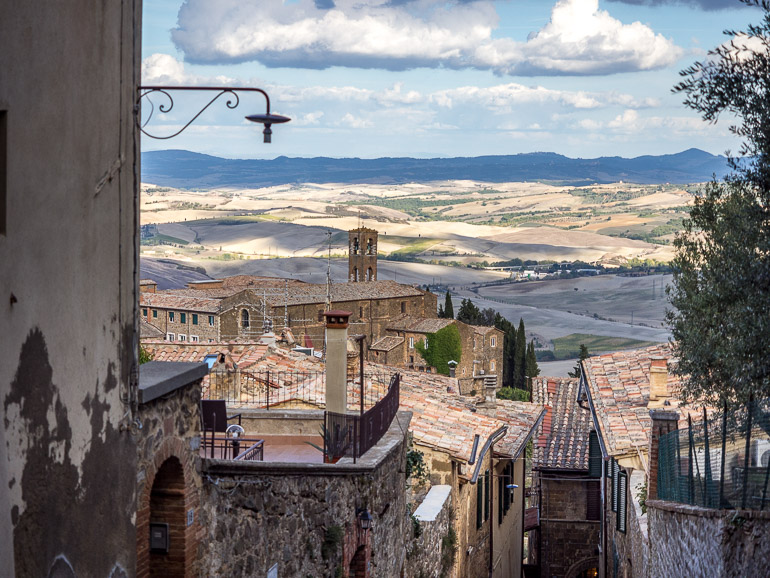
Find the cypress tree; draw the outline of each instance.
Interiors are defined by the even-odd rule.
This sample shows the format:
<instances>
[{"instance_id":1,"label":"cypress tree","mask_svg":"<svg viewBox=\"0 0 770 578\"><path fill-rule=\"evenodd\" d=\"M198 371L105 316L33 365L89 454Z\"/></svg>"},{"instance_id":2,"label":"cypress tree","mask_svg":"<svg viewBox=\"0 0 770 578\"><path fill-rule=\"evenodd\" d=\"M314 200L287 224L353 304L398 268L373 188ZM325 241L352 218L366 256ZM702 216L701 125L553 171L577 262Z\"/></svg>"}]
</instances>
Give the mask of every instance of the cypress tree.
<instances>
[{"instance_id":1,"label":"cypress tree","mask_svg":"<svg viewBox=\"0 0 770 578\"><path fill-rule=\"evenodd\" d=\"M531 340L527 348L526 357L526 374L529 378L529 383L527 383L528 389L531 389L532 379L539 375L540 371L537 362L534 345L534 340Z\"/></svg>"},{"instance_id":2,"label":"cypress tree","mask_svg":"<svg viewBox=\"0 0 770 578\"><path fill-rule=\"evenodd\" d=\"M514 386L522 389L526 389L526 359L527 347L524 322L521 318L516 336L514 360Z\"/></svg>"},{"instance_id":3,"label":"cypress tree","mask_svg":"<svg viewBox=\"0 0 770 578\"><path fill-rule=\"evenodd\" d=\"M447 290L445 298L445 302L443 312L444 310L444 317L452 319L454 318L454 312L450 292Z\"/></svg>"}]
</instances>

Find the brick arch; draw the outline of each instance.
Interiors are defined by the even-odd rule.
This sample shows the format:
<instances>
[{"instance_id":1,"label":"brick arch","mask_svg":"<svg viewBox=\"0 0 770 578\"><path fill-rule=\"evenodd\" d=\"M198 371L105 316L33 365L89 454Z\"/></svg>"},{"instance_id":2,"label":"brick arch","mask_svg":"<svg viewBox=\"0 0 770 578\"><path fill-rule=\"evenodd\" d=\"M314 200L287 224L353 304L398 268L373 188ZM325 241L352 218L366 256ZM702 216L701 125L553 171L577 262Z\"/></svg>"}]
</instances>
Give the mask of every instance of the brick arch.
<instances>
[{"instance_id":1,"label":"brick arch","mask_svg":"<svg viewBox=\"0 0 770 578\"><path fill-rule=\"evenodd\" d=\"M193 565L199 541L199 494L194 482L195 478L194 456L192 451L181 438L165 438L153 455L152 459L146 469L144 482L139 492L137 506L136 528L137 532L137 568L136 577L141 578L146 578L150 577L149 527L151 512L151 495L153 486L158 473L162 466L171 458L176 458L181 466L184 480L184 503L185 521L189 510L194 510L194 524L185 526L184 534L185 550L185 576L194 576Z\"/></svg>"},{"instance_id":2,"label":"brick arch","mask_svg":"<svg viewBox=\"0 0 770 578\"><path fill-rule=\"evenodd\" d=\"M599 565L599 561L597 557L592 557L590 558L586 558L579 561L572 565L565 574L565 578L575 578L582 572L594 568L598 569Z\"/></svg>"}]
</instances>

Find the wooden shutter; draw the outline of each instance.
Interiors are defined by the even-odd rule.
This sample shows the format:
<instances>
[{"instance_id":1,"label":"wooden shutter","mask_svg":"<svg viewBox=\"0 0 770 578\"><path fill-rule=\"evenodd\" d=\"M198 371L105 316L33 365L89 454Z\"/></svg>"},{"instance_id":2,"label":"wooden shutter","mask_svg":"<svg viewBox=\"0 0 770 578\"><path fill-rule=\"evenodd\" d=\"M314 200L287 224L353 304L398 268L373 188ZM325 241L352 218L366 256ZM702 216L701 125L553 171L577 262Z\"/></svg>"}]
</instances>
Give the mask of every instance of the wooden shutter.
<instances>
[{"instance_id":1,"label":"wooden shutter","mask_svg":"<svg viewBox=\"0 0 770 578\"><path fill-rule=\"evenodd\" d=\"M612 493L611 508L612 512L618 512L618 476L620 471L618 462L613 458L612 459L610 465L612 476Z\"/></svg>"},{"instance_id":2,"label":"wooden shutter","mask_svg":"<svg viewBox=\"0 0 770 578\"><path fill-rule=\"evenodd\" d=\"M626 534L627 495L627 473L622 471L618 473L618 500L617 523L617 530Z\"/></svg>"},{"instance_id":3,"label":"wooden shutter","mask_svg":"<svg viewBox=\"0 0 770 578\"><path fill-rule=\"evenodd\" d=\"M586 483L586 499L587 507L586 520L592 520L590 521L600 520L601 511L600 488L600 481L590 481Z\"/></svg>"},{"instance_id":4,"label":"wooden shutter","mask_svg":"<svg viewBox=\"0 0 770 578\"><path fill-rule=\"evenodd\" d=\"M489 519L490 512L489 507L490 477L490 473L488 469L483 477L485 477L484 484L484 519L485 521Z\"/></svg>"},{"instance_id":5,"label":"wooden shutter","mask_svg":"<svg viewBox=\"0 0 770 578\"><path fill-rule=\"evenodd\" d=\"M502 476L498 478L498 524L501 525L503 521L503 497L505 490L505 480Z\"/></svg>"},{"instance_id":6,"label":"wooden shutter","mask_svg":"<svg viewBox=\"0 0 770 578\"><path fill-rule=\"evenodd\" d=\"M591 431L589 435L589 476L593 478L600 478L601 474L602 458L598 438L596 431Z\"/></svg>"},{"instance_id":7,"label":"wooden shutter","mask_svg":"<svg viewBox=\"0 0 770 578\"><path fill-rule=\"evenodd\" d=\"M507 513L510 507L511 501L511 491L506 486L513 483L513 471L512 462L508 462L508 463L505 469L505 473L503 498L503 503L504 513Z\"/></svg>"},{"instance_id":8,"label":"wooden shutter","mask_svg":"<svg viewBox=\"0 0 770 578\"><path fill-rule=\"evenodd\" d=\"M481 528L483 521L483 494L483 479L477 479L477 490L476 519L476 528L479 529Z\"/></svg>"}]
</instances>

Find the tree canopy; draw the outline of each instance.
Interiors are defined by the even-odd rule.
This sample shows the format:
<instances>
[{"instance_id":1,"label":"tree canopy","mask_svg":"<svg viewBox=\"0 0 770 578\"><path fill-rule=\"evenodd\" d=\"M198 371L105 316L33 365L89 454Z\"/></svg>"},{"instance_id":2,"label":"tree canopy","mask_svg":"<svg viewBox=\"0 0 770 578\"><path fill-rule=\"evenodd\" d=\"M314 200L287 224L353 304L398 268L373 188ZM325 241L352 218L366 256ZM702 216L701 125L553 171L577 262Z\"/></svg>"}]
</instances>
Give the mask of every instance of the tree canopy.
<instances>
[{"instance_id":1,"label":"tree canopy","mask_svg":"<svg viewBox=\"0 0 770 578\"><path fill-rule=\"evenodd\" d=\"M714 404L745 404L751 395L770 398L770 89L770 4L765 0L740 0L746 4L761 7L762 21L742 32L726 31L731 40L709 52L708 58L681 72L684 80L673 89L685 94L685 103L700 113L705 121L716 122L722 112L734 115L737 122L729 130L745 140L738 156L728 156L732 172L723 182L712 182L700 191L682 231L675 240L676 257L672 263L674 282L668 291L673 308L667 314L679 363L676 371L685 378L681 395L688 400L699 400Z\"/></svg>"}]
</instances>

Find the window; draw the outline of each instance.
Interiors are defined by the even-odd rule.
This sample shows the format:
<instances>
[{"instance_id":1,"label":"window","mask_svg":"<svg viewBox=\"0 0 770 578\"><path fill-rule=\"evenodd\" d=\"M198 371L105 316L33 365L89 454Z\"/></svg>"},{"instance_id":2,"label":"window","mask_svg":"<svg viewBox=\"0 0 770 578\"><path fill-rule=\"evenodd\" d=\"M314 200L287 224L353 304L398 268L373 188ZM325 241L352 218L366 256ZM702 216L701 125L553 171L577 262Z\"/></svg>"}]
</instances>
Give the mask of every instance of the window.
<instances>
[{"instance_id":1,"label":"window","mask_svg":"<svg viewBox=\"0 0 770 578\"><path fill-rule=\"evenodd\" d=\"M612 493L611 500L611 511L618 513L618 484L619 474L620 470L618 462L613 458L612 458L609 465L611 480Z\"/></svg>"},{"instance_id":2,"label":"window","mask_svg":"<svg viewBox=\"0 0 770 578\"><path fill-rule=\"evenodd\" d=\"M184 334L180 334L178 336L178 340L181 341L179 342L186 341L186 335Z\"/></svg>"},{"instance_id":3,"label":"window","mask_svg":"<svg viewBox=\"0 0 770 578\"><path fill-rule=\"evenodd\" d=\"M428 346L428 339L427 335L424 339L424 346L427 350Z\"/></svg>"},{"instance_id":4,"label":"window","mask_svg":"<svg viewBox=\"0 0 770 578\"><path fill-rule=\"evenodd\" d=\"M198 314L192 314L192 324L194 325L198 325Z\"/></svg>"},{"instance_id":5,"label":"window","mask_svg":"<svg viewBox=\"0 0 770 578\"><path fill-rule=\"evenodd\" d=\"M359 319L362 319L363 317L363 307L359 307Z\"/></svg>"},{"instance_id":6,"label":"window","mask_svg":"<svg viewBox=\"0 0 770 578\"><path fill-rule=\"evenodd\" d=\"M195 343L199 342L199 337L196 335L190 335L190 341Z\"/></svg>"},{"instance_id":7,"label":"window","mask_svg":"<svg viewBox=\"0 0 770 578\"><path fill-rule=\"evenodd\" d=\"M498 525L501 525L503 522L503 517L504 513L503 506L503 496L505 491L504 486L504 480L503 476L499 476L498 479Z\"/></svg>"},{"instance_id":8,"label":"window","mask_svg":"<svg viewBox=\"0 0 770 578\"><path fill-rule=\"evenodd\" d=\"M466 375L466 368L463 368L462 371L462 375Z\"/></svg>"},{"instance_id":9,"label":"window","mask_svg":"<svg viewBox=\"0 0 770 578\"><path fill-rule=\"evenodd\" d=\"M490 371L495 371L496 366L496 362L493 360L491 361L490 362Z\"/></svg>"},{"instance_id":10,"label":"window","mask_svg":"<svg viewBox=\"0 0 770 578\"><path fill-rule=\"evenodd\" d=\"M404 301L402 301L400 305L402 314L406 312L406 302Z\"/></svg>"},{"instance_id":11,"label":"window","mask_svg":"<svg viewBox=\"0 0 770 578\"><path fill-rule=\"evenodd\" d=\"M506 486L514 483L513 478L514 470L512 461L509 461L506 466L504 472L504 486ZM511 496L513 490L506 487L502 495L503 497L503 513L506 514L510 508L512 503Z\"/></svg>"},{"instance_id":12,"label":"window","mask_svg":"<svg viewBox=\"0 0 770 578\"><path fill-rule=\"evenodd\" d=\"M166 337L167 340L170 341L174 341L175 339L175 334L173 333L168 333Z\"/></svg>"},{"instance_id":13,"label":"window","mask_svg":"<svg viewBox=\"0 0 770 578\"><path fill-rule=\"evenodd\" d=\"M147 308L141 308L141 314L143 317L147 317Z\"/></svg>"},{"instance_id":14,"label":"window","mask_svg":"<svg viewBox=\"0 0 770 578\"><path fill-rule=\"evenodd\" d=\"M249 328L249 314L248 310L244 309L241 312L241 327L244 328Z\"/></svg>"},{"instance_id":15,"label":"window","mask_svg":"<svg viewBox=\"0 0 770 578\"><path fill-rule=\"evenodd\" d=\"M491 336L490 339L490 346L494 348L495 346L496 348L496 336Z\"/></svg>"},{"instance_id":16,"label":"window","mask_svg":"<svg viewBox=\"0 0 770 578\"><path fill-rule=\"evenodd\" d=\"M170 311L169 310L168 315L169 322L174 322L174 311Z\"/></svg>"},{"instance_id":17,"label":"window","mask_svg":"<svg viewBox=\"0 0 770 578\"><path fill-rule=\"evenodd\" d=\"M589 435L589 477L594 478L601 477L602 459L600 447L596 431L591 431Z\"/></svg>"},{"instance_id":18,"label":"window","mask_svg":"<svg viewBox=\"0 0 770 578\"><path fill-rule=\"evenodd\" d=\"M489 470L486 470L484 476L484 494L485 492L484 501L484 519L485 521L489 519L490 511L489 497L490 487L491 478Z\"/></svg>"},{"instance_id":19,"label":"window","mask_svg":"<svg viewBox=\"0 0 770 578\"><path fill-rule=\"evenodd\" d=\"M208 319L209 326L214 326L214 316L209 314Z\"/></svg>"},{"instance_id":20,"label":"window","mask_svg":"<svg viewBox=\"0 0 770 578\"><path fill-rule=\"evenodd\" d=\"M409 349L414 349L414 337L409 337L408 340L408 345Z\"/></svg>"},{"instance_id":21,"label":"window","mask_svg":"<svg viewBox=\"0 0 770 578\"><path fill-rule=\"evenodd\" d=\"M152 316L153 318L157 318L158 316L158 311L155 309L153 309L152 312Z\"/></svg>"},{"instance_id":22,"label":"window","mask_svg":"<svg viewBox=\"0 0 770 578\"><path fill-rule=\"evenodd\" d=\"M180 322L181 324L185 324L186 322L186 313L182 312L180 314Z\"/></svg>"},{"instance_id":23,"label":"window","mask_svg":"<svg viewBox=\"0 0 770 578\"><path fill-rule=\"evenodd\" d=\"M414 356L410 356L410 364L414 364Z\"/></svg>"},{"instance_id":24,"label":"window","mask_svg":"<svg viewBox=\"0 0 770 578\"><path fill-rule=\"evenodd\" d=\"M473 345L473 346L474 351L477 347L477 340L474 336Z\"/></svg>"},{"instance_id":25,"label":"window","mask_svg":"<svg viewBox=\"0 0 770 578\"><path fill-rule=\"evenodd\" d=\"M324 316L323 315L324 311L322 310L318 310L318 313L317 318L318 322L322 322L324 320Z\"/></svg>"}]
</instances>

